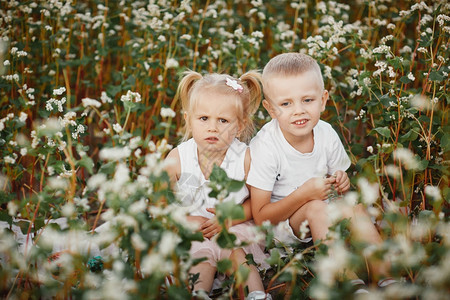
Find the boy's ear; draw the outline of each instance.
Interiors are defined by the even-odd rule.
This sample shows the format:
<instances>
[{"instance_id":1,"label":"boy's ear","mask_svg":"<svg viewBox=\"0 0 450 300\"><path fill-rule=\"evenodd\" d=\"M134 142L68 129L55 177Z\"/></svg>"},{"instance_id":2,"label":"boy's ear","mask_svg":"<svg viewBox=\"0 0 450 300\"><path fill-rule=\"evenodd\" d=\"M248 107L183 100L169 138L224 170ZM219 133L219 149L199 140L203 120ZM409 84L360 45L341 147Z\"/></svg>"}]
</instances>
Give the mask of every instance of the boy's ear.
<instances>
[{"instance_id":1,"label":"boy's ear","mask_svg":"<svg viewBox=\"0 0 450 300\"><path fill-rule=\"evenodd\" d=\"M272 105L268 100L264 99L262 102L263 106L267 111L268 112L272 119L276 119L275 111Z\"/></svg>"},{"instance_id":2,"label":"boy's ear","mask_svg":"<svg viewBox=\"0 0 450 300\"><path fill-rule=\"evenodd\" d=\"M322 107L321 111L322 113L325 109L327 101L329 97L329 94L327 90L324 90L322 97Z\"/></svg>"}]
</instances>

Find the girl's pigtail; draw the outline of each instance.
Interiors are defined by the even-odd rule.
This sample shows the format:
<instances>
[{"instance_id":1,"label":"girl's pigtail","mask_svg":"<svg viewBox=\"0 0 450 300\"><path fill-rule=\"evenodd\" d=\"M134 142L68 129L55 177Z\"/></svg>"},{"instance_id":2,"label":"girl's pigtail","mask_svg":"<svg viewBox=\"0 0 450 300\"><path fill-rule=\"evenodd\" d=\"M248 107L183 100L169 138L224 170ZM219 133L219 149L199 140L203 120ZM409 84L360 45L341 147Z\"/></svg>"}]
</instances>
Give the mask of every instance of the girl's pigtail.
<instances>
[{"instance_id":1,"label":"girl's pigtail","mask_svg":"<svg viewBox=\"0 0 450 300\"><path fill-rule=\"evenodd\" d=\"M183 77L180 82L178 86L177 93L176 97L177 96L181 99L182 107L183 111L187 111L189 107L189 94L193 86L196 81L202 79L202 75L200 73L190 70L183 72Z\"/></svg>"},{"instance_id":2,"label":"girl's pigtail","mask_svg":"<svg viewBox=\"0 0 450 300\"><path fill-rule=\"evenodd\" d=\"M247 72L240 77L240 80L244 83L245 83L249 90L250 96L250 100L248 110L248 114L252 115L256 112L259 107L261 101L262 93L262 89L261 82L262 78L260 73L258 71L252 70Z\"/></svg>"},{"instance_id":3,"label":"girl's pigtail","mask_svg":"<svg viewBox=\"0 0 450 300\"><path fill-rule=\"evenodd\" d=\"M183 73L183 77L179 83L175 97L181 99L182 108L184 112L189 112L190 108L190 97L191 91L195 83L199 80L203 78L201 74L192 70L188 70ZM187 121L185 123L183 141L185 141L189 139L191 135L191 130L189 125Z\"/></svg>"},{"instance_id":4,"label":"girl's pigtail","mask_svg":"<svg viewBox=\"0 0 450 300\"><path fill-rule=\"evenodd\" d=\"M253 121L251 118L256 112L261 102L262 95L261 74L257 71L253 70L247 72L240 77L241 82L243 82L247 87L249 91L249 102L246 104L244 120L246 118L245 127L241 134L240 139L246 142L250 139L254 132L254 126Z\"/></svg>"}]
</instances>

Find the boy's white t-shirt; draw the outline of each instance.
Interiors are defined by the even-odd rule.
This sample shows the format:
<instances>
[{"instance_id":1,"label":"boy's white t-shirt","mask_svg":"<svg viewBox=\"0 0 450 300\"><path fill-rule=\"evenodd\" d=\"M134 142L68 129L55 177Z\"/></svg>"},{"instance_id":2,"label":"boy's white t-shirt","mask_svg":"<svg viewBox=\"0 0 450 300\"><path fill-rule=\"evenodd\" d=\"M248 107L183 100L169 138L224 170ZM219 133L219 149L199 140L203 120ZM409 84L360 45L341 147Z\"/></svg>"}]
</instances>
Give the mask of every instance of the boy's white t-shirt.
<instances>
[{"instance_id":1,"label":"boy's white t-shirt","mask_svg":"<svg viewBox=\"0 0 450 300\"><path fill-rule=\"evenodd\" d=\"M286 197L312 177L323 177L328 174L332 175L339 170L346 171L351 163L349 158L338 135L329 123L320 120L313 130L314 134L314 147L312 153L301 153L289 144L282 133L277 120L273 119L262 127L262 128L250 142L251 166L247 180L247 184L266 191L272 191L271 202L276 202Z\"/></svg>"},{"instance_id":2,"label":"boy's white t-shirt","mask_svg":"<svg viewBox=\"0 0 450 300\"><path fill-rule=\"evenodd\" d=\"M180 178L178 179L176 189L182 205L187 207L191 216L201 216L209 218L215 216L206 210L206 208L213 208L218 200L207 195L212 191L209 185L210 181L205 178L201 170L198 160L197 145L192 138L177 146L180 160L181 170ZM220 166L226 172L228 177L237 180L245 180L245 171L244 164L247 145L239 140L234 139L227 151L224 159ZM235 201L236 204L240 204L248 197L249 193L245 184L239 191L230 193L223 201Z\"/></svg>"}]
</instances>

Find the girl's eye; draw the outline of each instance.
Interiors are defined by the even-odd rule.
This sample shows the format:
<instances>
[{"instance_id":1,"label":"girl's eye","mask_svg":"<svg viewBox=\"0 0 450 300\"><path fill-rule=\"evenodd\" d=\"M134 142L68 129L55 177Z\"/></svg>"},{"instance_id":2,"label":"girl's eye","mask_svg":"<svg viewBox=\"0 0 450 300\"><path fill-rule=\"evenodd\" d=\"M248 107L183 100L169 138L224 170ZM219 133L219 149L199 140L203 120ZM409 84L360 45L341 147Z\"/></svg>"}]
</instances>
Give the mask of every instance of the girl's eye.
<instances>
[{"instance_id":1,"label":"girl's eye","mask_svg":"<svg viewBox=\"0 0 450 300\"><path fill-rule=\"evenodd\" d=\"M201 116L203 117L200 117L201 122L202 121L205 121L209 118L205 116Z\"/></svg>"},{"instance_id":2,"label":"girl's eye","mask_svg":"<svg viewBox=\"0 0 450 300\"><path fill-rule=\"evenodd\" d=\"M224 119L220 118L222 119L219 119L219 122L222 123L228 123L228 120Z\"/></svg>"},{"instance_id":3,"label":"girl's eye","mask_svg":"<svg viewBox=\"0 0 450 300\"><path fill-rule=\"evenodd\" d=\"M281 103L281 106L288 106L289 104L289 102L285 102Z\"/></svg>"}]
</instances>

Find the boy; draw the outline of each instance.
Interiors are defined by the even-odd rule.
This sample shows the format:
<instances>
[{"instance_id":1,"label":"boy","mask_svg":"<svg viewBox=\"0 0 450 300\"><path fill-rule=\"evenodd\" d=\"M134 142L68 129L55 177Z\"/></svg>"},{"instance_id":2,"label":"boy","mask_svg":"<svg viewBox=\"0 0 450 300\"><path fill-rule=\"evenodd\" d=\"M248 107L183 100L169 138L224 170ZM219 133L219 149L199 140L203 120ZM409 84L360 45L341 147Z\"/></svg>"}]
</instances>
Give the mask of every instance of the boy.
<instances>
[{"instance_id":1,"label":"boy","mask_svg":"<svg viewBox=\"0 0 450 300\"><path fill-rule=\"evenodd\" d=\"M324 239L330 225L326 211L327 199L333 183L339 193L347 192L351 184L345 171L350 165L350 161L337 134L329 124L320 120L320 114L324 110L329 95L325 89L319 65L311 57L298 53L286 53L274 57L264 68L262 78L265 98L263 105L273 119L263 127L250 143L252 162L247 182L251 187L253 217L257 225L268 219L274 224L285 221L291 238L297 240L301 223L307 219L313 240ZM334 175L327 178L323 178L327 175Z\"/></svg>"},{"instance_id":2,"label":"boy","mask_svg":"<svg viewBox=\"0 0 450 300\"><path fill-rule=\"evenodd\" d=\"M340 194L350 190L350 180L345 172L350 165L350 160L337 134L330 124L320 120L320 114L324 111L329 94L325 89L319 65L315 60L307 55L298 53L285 53L272 58L264 68L262 76L264 95L263 105L273 119L263 126L250 143L251 166L246 183L251 186L251 204L254 221L258 226L267 219L273 224L285 223L276 227L275 237L285 243L300 240L300 226L304 221L308 221L312 239L316 241L325 239L331 224L327 211L327 200L333 188ZM354 230L356 224L364 228L364 232L356 230L357 238L371 244L382 244L381 237L362 206L358 204L343 215L350 218ZM385 278L377 283L380 287L397 282L391 278L387 277L388 263L382 262L371 266L378 278ZM353 283L357 285L364 284L363 280L355 279Z\"/></svg>"}]
</instances>

